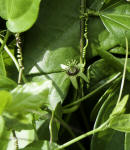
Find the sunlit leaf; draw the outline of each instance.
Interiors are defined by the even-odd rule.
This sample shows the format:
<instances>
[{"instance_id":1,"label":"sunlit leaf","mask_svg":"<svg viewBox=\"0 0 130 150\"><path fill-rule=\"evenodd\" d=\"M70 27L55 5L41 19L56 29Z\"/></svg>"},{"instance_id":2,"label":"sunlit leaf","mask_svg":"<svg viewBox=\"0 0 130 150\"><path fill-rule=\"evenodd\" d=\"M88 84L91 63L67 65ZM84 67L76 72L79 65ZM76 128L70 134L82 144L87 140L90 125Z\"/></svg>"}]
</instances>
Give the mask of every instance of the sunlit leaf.
<instances>
[{"instance_id":1,"label":"sunlit leaf","mask_svg":"<svg viewBox=\"0 0 130 150\"><path fill-rule=\"evenodd\" d=\"M49 92L52 86L52 82L49 80L39 82L35 82L27 83L23 85L18 85L15 89L11 91L13 101L12 102L7 109L7 111L12 112L18 112L22 113L27 112L33 110L31 111L38 109L43 103L45 106L49 105L49 100L48 102L49 96Z\"/></svg>"},{"instance_id":2,"label":"sunlit leaf","mask_svg":"<svg viewBox=\"0 0 130 150\"><path fill-rule=\"evenodd\" d=\"M130 114L123 114L116 116L111 119L110 122L110 126L109 124L110 128L111 128L118 131L125 132L130 132Z\"/></svg>"},{"instance_id":3,"label":"sunlit leaf","mask_svg":"<svg viewBox=\"0 0 130 150\"><path fill-rule=\"evenodd\" d=\"M129 98L129 95L127 95L122 98L122 99L117 105L114 109L112 113L111 112L111 116L123 113L125 111L125 107L127 102Z\"/></svg>"},{"instance_id":4,"label":"sunlit leaf","mask_svg":"<svg viewBox=\"0 0 130 150\"><path fill-rule=\"evenodd\" d=\"M14 89L17 85L14 81L4 76L0 76L0 90L10 90Z\"/></svg>"},{"instance_id":5,"label":"sunlit leaf","mask_svg":"<svg viewBox=\"0 0 130 150\"><path fill-rule=\"evenodd\" d=\"M0 116L3 112L5 108L6 110L7 105L9 105L12 101L12 96L9 92L5 91L0 91Z\"/></svg>"},{"instance_id":6,"label":"sunlit leaf","mask_svg":"<svg viewBox=\"0 0 130 150\"><path fill-rule=\"evenodd\" d=\"M19 149L22 150L58 150L58 145L54 143L50 143L49 141L38 141L36 142L35 142L29 145L23 149Z\"/></svg>"},{"instance_id":7,"label":"sunlit leaf","mask_svg":"<svg viewBox=\"0 0 130 150\"><path fill-rule=\"evenodd\" d=\"M0 116L0 139L2 135L4 130L4 120L2 116Z\"/></svg>"},{"instance_id":8,"label":"sunlit leaf","mask_svg":"<svg viewBox=\"0 0 130 150\"><path fill-rule=\"evenodd\" d=\"M39 9L40 0L22 0L0 0L0 16L7 20L7 28L12 32L23 32L29 29L35 22L37 18Z\"/></svg>"}]
</instances>

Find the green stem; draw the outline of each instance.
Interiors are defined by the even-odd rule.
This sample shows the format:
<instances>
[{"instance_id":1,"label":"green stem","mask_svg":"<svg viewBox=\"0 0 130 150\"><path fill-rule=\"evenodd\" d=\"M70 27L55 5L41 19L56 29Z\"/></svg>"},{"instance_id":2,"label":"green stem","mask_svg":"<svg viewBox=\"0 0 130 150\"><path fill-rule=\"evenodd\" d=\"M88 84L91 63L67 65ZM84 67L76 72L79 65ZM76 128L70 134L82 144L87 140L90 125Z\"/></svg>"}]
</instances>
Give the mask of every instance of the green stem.
<instances>
[{"instance_id":1,"label":"green stem","mask_svg":"<svg viewBox=\"0 0 130 150\"><path fill-rule=\"evenodd\" d=\"M90 130L90 129L87 117L86 118L86 114L84 110L84 106L82 105L80 105L80 112L85 126L88 131Z\"/></svg>"},{"instance_id":2,"label":"green stem","mask_svg":"<svg viewBox=\"0 0 130 150\"><path fill-rule=\"evenodd\" d=\"M117 101L117 105L121 99L122 94L125 80L126 74L127 65L128 59L128 39L126 37L126 54L124 66L122 80L120 90L119 96Z\"/></svg>"},{"instance_id":3,"label":"green stem","mask_svg":"<svg viewBox=\"0 0 130 150\"><path fill-rule=\"evenodd\" d=\"M87 9L85 14L91 16L98 16L99 18L99 12L91 9Z\"/></svg>"},{"instance_id":4,"label":"green stem","mask_svg":"<svg viewBox=\"0 0 130 150\"><path fill-rule=\"evenodd\" d=\"M7 53L13 61L18 71L20 70L19 64L18 63L16 59L7 46L6 44L4 47L4 48ZM26 84L27 80L23 74L22 76L23 80ZM0 37L0 43L3 44L3 41Z\"/></svg>"},{"instance_id":5,"label":"green stem","mask_svg":"<svg viewBox=\"0 0 130 150\"><path fill-rule=\"evenodd\" d=\"M84 14L85 12L85 0L80 0L80 10L82 18L81 16L80 21L80 63L83 64L83 56L82 58L83 54L84 40L84 34L85 20Z\"/></svg>"},{"instance_id":6,"label":"green stem","mask_svg":"<svg viewBox=\"0 0 130 150\"><path fill-rule=\"evenodd\" d=\"M109 120L107 120L107 121L97 128L93 130L81 135L70 141L60 146L59 145L59 149L62 149L67 147L79 141L80 140L81 140L87 137L88 136L89 136L98 132L100 132L108 128L108 126L107 126L109 122Z\"/></svg>"},{"instance_id":7,"label":"green stem","mask_svg":"<svg viewBox=\"0 0 130 150\"><path fill-rule=\"evenodd\" d=\"M53 126L52 128L53 124L53 123L55 111L52 111L52 115L50 121L49 127L50 133L50 143L54 142L53 141Z\"/></svg>"},{"instance_id":8,"label":"green stem","mask_svg":"<svg viewBox=\"0 0 130 150\"><path fill-rule=\"evenodd\" d=\"M2 74L5 75L6 75L6 71L4 62L2 54L2 50L3 50L6 43L8 39L9 35L9 31L7 30L6 34L2 43L0 44L2 44L0 48L0 62L2 70Z\"/></svg>"},{"instance_id":9,"label":"green stem","mask_svg":"<svg viewBox=\"0 0 130 150\"><path fill-rule=\"evenodd\" d=\"M16 59L12 53L11 53L9 49L5 44L4 48L8 55L10 56L14 63L18 71L19 71L19 65ZM3 44L3 41L0 37L0 43Z\"/></svg>"},{"instance_id":10,"label":"green stem","mask_svg":"<svg viewBox=\"0 0 130 150\"><path fill-rule=\"evenodd\" d=\"M67 114L75 112L79 107L79 105L76 105L70 108L63 109L63 114Z\"/></svg>"},{"instance_id":11,"label":"green stem","mask_svg":"<svg viewBox=\"0 0 130 150\"><path fill-rule=\"evenodd\" d=\"M12 133L15 140L15 149L18 150L19 148L18 143L18 139L16 135L15 130L12 130Z\"/></svg>"},{"instance_id":12,"label":"green stem","mask_svg":"<svg viewBox=\"0 0 130 150\"><path fill-rule=\"evenodd\" d=\"M103 88L107 85L111 83L120 76L121 73L116 74L113 78L112 78L100 86L96 89L92 91L92 92L85 96L69 104L63 107L66 108L67 108L77 104L89 98L97 92Z\"/></svg>"},{"instance_id":13,"label":"green stem","mask_svg":"<svg viewBox=\"0 0 130 150\"><path fill-rule=\"evenodd\" d=\"M72 130L66 122L55 115L55 116L61 124L68 132L68 134L69 132L72 137L73 138L77 137L76 136ZM81 143L79 141L77 144L81 150L85 150L85 149Z\"/></svg>"},{"instance_id":14,"label":"green stem","mask_svg":"<svg viewBox=\"0 0 130 150\"><path fill-rule=\"evenodd\" d=\"M33 113L33 118L32 123L35 134L35 138L37 142L39 139L37 133L36 127L35 118L34 114Z\"/></svg>"},{"instance_id":15,"label":"green stem","mask_svg":"<svg viewBox=\"0 0 130 150\"><path fill-rule=\"evenodd\" d=\"M6 34L2 43L2 46L0 48L0 54L4 48L4 47L6 44L9 37L10 32L9 31L8 29L6 33Z\"/></svg>"}]
</instances>

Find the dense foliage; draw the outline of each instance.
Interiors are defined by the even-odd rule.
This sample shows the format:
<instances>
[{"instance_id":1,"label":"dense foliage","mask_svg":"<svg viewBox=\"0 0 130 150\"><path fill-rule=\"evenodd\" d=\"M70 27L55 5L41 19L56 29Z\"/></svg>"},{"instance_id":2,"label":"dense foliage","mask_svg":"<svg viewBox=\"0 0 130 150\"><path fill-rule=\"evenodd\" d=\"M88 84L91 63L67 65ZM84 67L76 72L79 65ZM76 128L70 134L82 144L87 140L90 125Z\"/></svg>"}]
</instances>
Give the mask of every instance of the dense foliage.
<instances>
[{"instance_id":1,"label":"dense foliage","mask_svg":"<svg viewBox=\"0 0 130 150\"><path fill-rule=\"evenodd\" d=\"M60 149L75 150L130 150L130 100L129 96L130 92L130 61L129 57L130 37L130 2L123 0L0 0L0 150L56 150Z\"/></svg>"}]
</instances>

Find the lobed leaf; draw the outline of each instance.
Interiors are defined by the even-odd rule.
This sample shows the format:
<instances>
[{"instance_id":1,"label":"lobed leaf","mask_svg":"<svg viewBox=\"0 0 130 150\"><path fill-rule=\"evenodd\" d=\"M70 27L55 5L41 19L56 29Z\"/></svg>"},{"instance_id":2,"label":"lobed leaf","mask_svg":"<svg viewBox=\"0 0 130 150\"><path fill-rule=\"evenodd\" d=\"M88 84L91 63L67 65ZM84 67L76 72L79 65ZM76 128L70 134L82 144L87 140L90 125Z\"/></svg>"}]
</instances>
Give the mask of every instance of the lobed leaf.
<instances>
[{"instance_id":1,"label":"lobed leaf","mask_svg":"<svg viewBox=\"0 0 130 150\"><path fill-rule=\"evenodd\" d=\"M124 1L121 0L117 2L112 5L111 5L102 11L100 12L100 16L102 20L102 21L105 26L107 30L115 35L115 39L116 37L121 43L123 46L125 43L125 39L122 39L126 36L127 36L129 40L130 36L130 25L129 27L130 21L130 7L129 3L128 3Z\"/></svg>"}]
</instances>

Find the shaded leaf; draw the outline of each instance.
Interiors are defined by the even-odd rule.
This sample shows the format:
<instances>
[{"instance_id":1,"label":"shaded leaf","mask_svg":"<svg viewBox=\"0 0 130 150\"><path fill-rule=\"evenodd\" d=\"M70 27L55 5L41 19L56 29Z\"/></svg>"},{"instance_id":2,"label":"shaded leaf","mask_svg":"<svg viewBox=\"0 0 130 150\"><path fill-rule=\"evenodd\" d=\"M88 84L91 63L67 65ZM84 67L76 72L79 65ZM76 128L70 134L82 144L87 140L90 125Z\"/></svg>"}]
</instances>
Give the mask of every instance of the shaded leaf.
<instances>
[{"instance_id":1,"label":"shaded leaf","mask_svg":"<svg viewBox=\"0 0 130 150\"><path fill-rule=\"evenodd\" d=\"M23 116L25 117L18 116L18 118L13 117L9 116L11 117L7 116L9 117L5 116L4 115L5 124L8 129L19 131L22 130L29 130L33 129L32 120L29 115L27 116Z\"/></svg>"},{"instance_id":2,"label":"shaded leaf","mask_svg":"<svg viewBox=\"0 0 130 150\"><path fill-rule=\"evenodd\" d=\"M108 129L104 131L93 135L91 143L91 150L102 150L100 149L107 150L111 150L115 149L122 150L124 147L124 134L120 132L110 129ZM109 95L108 97L103 104L98 114L94 128L96 128L106 121L107 119L108 121L109 115L110 115L112 111L115 106L116 102L118 98L118 94L119 88L117 87L113 88L112 92L110 93L110 97Z\"/></svg>"},{"instance_id":3,"label":"shaded leaf","mask_svg":"<svg viewBox=\"0 0 130 150\"><path fill-rule=\"evenodd\" d=\"M126 133L125 138L124 150L129 150L130 148L130 133Z\"/></svg>"},{"instance_id":4,"label":"shaded leaf","mask_svg":"<svg viewBox=\"0 0 130 150\"><path fill-rule=\"evenodd\" d=\"M113 90L110 86L110 88L106 90L104 94L103 94L95 105L91 113L91 117L90 115L91 119L91 120L95 121L98 113L105 100L111 97L111 94L109 93L113 92ZM114 85L113 84L113 86L114 86Z\"/></svg>"},{"instance_id":5,"label":"shaded leaf","mask_svg":"<svg viewBox=\"0 0 130 150\"><path fill-rule=\"evenodd\" d=\"M100 12L100 16L105 26L109 32L113 33L116 37L121 43L123 46L125 43L125 36L127 36L129 40L130 36L130 26L129 28L130 20L130 7L129 3L126 2L121 0L114 4L108 7L102 11Z\"/></svg>"},{"instance_id":6,"label":"shaded leaf","mask_svg":"<svg viewBox=\"0 0 130 150\"><path fill-rule=\"evenodd\" d=\"M115 75L113 74L118 72L113 68L108 65L110 64L108 64L102 59L100 60L99 60L95 62L89 66L87 71L88 85L89 90L92 91L94 89L98 88L98 87L106 82L111 78L112 78L112 75Z\"/></svg>"},{"instance_id":7,"label":"shaded leaf","mask_svg":"<svg viewBox=\"0 0 130 150\"><path fill-rule=\"evenodd\" d=\"M100 10L103 6L106 0L94 0L91 6L90 7L91 9Z\"/></svg>"},{"instance_id":8,"label":"shaded leaf","mask_svg":"<svg viewBox=\"0 0 130 150\"><path fill-rule=\"evenodd\" d=\"M90 15L88 22L88 39L89 43L88 41L87 54L87 59L90 59L97 55L97 49L106 50L110 50L112 48L116 47L120 45L120 42L116 39L115 38L113 34L107 31L102 23L101 19L98 17L91 17Z\"/></svg>"},{"instance_id":9,"label":"shaded leaf","mask_svg":"<svg viewBox=\"0 0 130 150\"><path fill-rule=\"evenodd\" d=\"M79 0L65 0L67 1L61 0L50 0L48 1L42 1L41 3L41 7L38 19L34 27L25 34L25 40L23 50L24 63L25 67L25 72L28 73L33 74L40 73L40 74L56 72L62 71L60 64L67 64L67 62L73 59L78 59L79 61L79 29L80 31L79 24L79 10L80 4ZM61 10L62 7L62 12Z\"/></svg>"}]
</instances>

